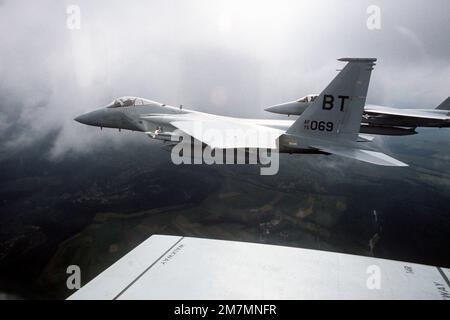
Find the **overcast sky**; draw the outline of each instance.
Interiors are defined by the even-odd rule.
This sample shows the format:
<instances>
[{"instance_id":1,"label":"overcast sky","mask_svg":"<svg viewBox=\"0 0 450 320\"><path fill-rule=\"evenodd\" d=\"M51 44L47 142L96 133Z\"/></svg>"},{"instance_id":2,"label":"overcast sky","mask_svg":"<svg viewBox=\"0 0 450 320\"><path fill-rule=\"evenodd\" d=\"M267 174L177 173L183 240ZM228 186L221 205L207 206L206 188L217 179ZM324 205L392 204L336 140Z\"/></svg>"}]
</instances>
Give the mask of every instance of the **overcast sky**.
<instances>
[{"instance_id":1,"label":"overcast sky","mask_svg":"<svg viewBox=\"0 0 450 320\"><path fill-rule=\"evenodd\" d=\"M19 146L24 147L53 128L62 128L53 151L54 157L62 156L68 150L87 150L98 141L124 139L119 135L110 133L94 134L93 129L72 121L75 115L101 106L122 95L135 95L174 105L182 104L189 108L218 114L251 117L271 116L261 111L267 106L295 99L310 93L319 93L334 76L341 64L335 60L340 57L375 57L379 60L372 75L367 102L400 107L434 107L450 94L450 0L418 1L334 1L189 0L137 1L64 1L42 0L34 1L0 0L0 134L9 140L0 140L2 150ZM373 4L380 8L381 30L370 30L366 24L371 15L367 10ZM80 7L81 29L71 29L66 26L74 16L66 13L70 4Z\"/></svg>"}]
</instances>

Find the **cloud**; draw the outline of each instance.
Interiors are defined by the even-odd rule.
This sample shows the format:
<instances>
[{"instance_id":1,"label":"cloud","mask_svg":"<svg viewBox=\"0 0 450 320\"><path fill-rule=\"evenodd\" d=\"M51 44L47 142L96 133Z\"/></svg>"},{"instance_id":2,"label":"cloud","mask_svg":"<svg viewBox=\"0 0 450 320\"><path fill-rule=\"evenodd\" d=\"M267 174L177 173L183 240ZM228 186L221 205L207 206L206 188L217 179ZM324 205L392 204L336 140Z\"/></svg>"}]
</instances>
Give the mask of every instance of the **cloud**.
<instances>
[{"instance_id":1,"label":"cloud","mask_svg":"<svg viewBox=\"0 0 450 320\"><path fill-rule=\"evenodd\" d=\"M401 35L414 45L422 54L422 55L426 55L426 51L424 45L424 44L418 36L418 35L411 30L403 26L398 26L395 28L399 33Z\"/></svg>"},{"instance_id":2,"label":"cloud","mask_svg":"<svg viewBox=\"0 0 450 320\"><path fill-rule=\"evenodd\" d=\"M320 92L334 76L341 65L335 59L344 56L374 56L380 59L373 74L369 95L369 102L412 107L433 106L449 95L450 45L446 38L450 31L448 20L448 1L427 2L424 10L424 1L379 1L382 17L382 30L371 31L366 28L367 8L373 1L243 1L226 0L213 2L204 0L180 1L77 1L81 14L81 30L69 30L66 25L66 9L73 1L54 2L49 0L33 1L2 1L0 15L0 97L0 132L7 132L8 139L2 138L0 149L22 147L56 129L59 133L51 157L63 157L65 152L87 152L106 140L116 144L126 138L122 135L96 131L71 120L78 114L103 105L119 95L136 95L174 105L182 104L194 109L220 114L250 117L272 117L263 111L264 107L297 98L309 93Z\"/></svg>"}]
</instances>

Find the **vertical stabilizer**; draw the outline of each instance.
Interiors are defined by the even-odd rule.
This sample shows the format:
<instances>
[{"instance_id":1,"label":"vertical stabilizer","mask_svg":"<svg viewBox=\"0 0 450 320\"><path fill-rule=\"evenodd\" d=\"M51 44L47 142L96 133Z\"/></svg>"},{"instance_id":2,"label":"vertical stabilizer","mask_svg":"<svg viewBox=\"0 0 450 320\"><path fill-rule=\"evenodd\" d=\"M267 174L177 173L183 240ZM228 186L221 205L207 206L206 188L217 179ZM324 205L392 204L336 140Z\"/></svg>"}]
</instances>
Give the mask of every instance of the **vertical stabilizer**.
<instances>
[{"instance_id":1,"label":"vertical stabilizer","mask_svg":"<svg viewBox=\"0 0 450 320\"><path fill-rule=\"evenodd\" d=\"M361 120L366 99L371 73L376 60L375 58L342 58L338 61L348 62L342 70L303 113L287 131L288 134L306 136L315 138L338 139L342 139L356 141L360 130Z\"/></svg>"}]
</instances>

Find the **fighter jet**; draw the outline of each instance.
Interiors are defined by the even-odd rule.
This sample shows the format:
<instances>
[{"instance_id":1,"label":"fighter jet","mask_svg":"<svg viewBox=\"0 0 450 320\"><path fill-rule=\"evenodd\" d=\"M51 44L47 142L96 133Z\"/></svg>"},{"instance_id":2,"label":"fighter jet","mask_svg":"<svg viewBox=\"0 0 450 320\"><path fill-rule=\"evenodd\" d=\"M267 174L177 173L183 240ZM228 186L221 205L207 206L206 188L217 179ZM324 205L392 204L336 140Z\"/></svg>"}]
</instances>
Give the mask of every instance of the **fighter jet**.
<instances>
[{"instance_id":1,"label":"fighter jet","mask_svg":"<svg viewBox=\"0 0 450 320\"><path fill-rule=\"evenodd\" d=\"M94 126L132 130L145 132L151 138L167 141L172 145L180 140L180 131L212 149L274 149L281 153L332 154L384 166L407 166L406 164L380 152L373 150L367 143L374 138L360 133L360 126L371 74L376 58L342 58L338 61L347 62L345 66L322 92L312 102L296 120L252 119L235 118L205 113L167 105L138 97L121 97L104 107L78 116L75 120L81 123Z\"/></svg>"},{"instance_id":2,"label":"fighter jet","mask_svg":"<svg viewBox=\"0 0 450 320\"><path fill-rule=\"evenodd\" d=\"M413 109L395 108L369 104L365 105L364 111L362 116L360 132L363 133L383 135L408 135L418 133L414 130L418 127L450 127L450 96L434 109ZM320 95L314 94L309 94L297 100L284 103L272 106L265 109L266 111L279 114L289 115L301 115L315 100Z\"/></svg>"}]
</instances>

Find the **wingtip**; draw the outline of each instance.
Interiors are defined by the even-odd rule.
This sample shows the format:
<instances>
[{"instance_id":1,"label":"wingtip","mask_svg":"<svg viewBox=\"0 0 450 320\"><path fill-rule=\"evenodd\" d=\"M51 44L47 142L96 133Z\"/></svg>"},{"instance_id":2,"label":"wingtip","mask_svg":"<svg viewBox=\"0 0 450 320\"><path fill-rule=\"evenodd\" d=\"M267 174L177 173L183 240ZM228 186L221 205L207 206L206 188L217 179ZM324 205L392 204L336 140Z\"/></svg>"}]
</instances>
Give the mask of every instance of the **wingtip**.
<instances>
[{"instance_id":1,"label":"wingtip","mask_svg":"<svg viewBox=\"0 0 450 320\"><path fill-rule=\"evenodd\" d=\"M409 165L400 161L399 162L399 163L391 166L400 167L409 167Z\"/></svg>"}]
</instances>

